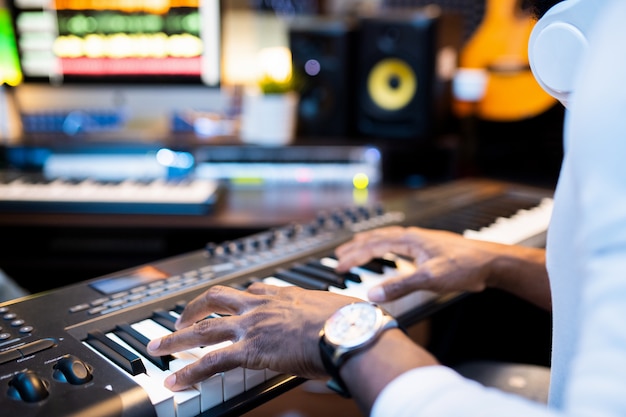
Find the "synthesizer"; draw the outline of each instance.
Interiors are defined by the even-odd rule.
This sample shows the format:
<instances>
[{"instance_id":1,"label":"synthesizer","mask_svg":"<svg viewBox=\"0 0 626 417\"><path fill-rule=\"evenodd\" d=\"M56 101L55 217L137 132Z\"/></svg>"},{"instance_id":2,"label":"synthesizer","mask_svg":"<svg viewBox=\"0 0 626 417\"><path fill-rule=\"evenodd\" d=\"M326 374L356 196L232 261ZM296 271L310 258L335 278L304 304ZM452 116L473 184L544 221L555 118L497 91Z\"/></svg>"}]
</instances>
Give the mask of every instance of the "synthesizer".
<instances>
[{"instance_id":1,"label":"synthesizer","mask_svg":"<svg viewBox=\"0 0 626 417\"><path fill-rule=\"evenodd\" d=\"M489 238L492 225L512 222L530 233L542 235L548 225L550 193L520 192L514 187L478 182L438 187L415 198L379 206L342 207L323 213L308 223L286 225L232 241L207 244L205 248L53 290L0 304L0 407L6 415L35 416L87 416L91 417L134 416L180 417L193 416L233 416L240 415L300 384L302 379L269 370L236 369L212 376L191 389L175 393L165 389L161 383L167 375L219 346L208 346L162 357L147 355L146 345L149 340L173 331L173 324L187 302L211 286L219 284L243 288L256 279L277 285L295 285L305 288L335 292L365 298L367 289L376 283L415 268L411 260L389 254L340 276L334 272L334 249L360 231L391 225L428 225L450 230L461 228L470 232L469 238ZM384 305L404 325L410 324L452 301L456 295L437 295L424 290ZM474 209L483 206L486 210L497 206L504 215ZM528 220L545 222L541 227L523 226ZM447 207L433 215L430 209L445 202ZM515 238L530 242L532 237L519 235ZM448 218L451 224L436 223ZM458 198L460 205L449 205Z\"/></svg>"},{"instance_id":2,"label":"synthesizer","mask_svg":"<svg viewBox=\"0 0 626 417\"><path fill-rule=\"evenodd\" d=\"M90 213L153 214L205 214L211 211L218 199L220 190L219 182L211 179L188 178L166 179L161 178L141 179L107 180L92 178L77 179L61 177L49 178L41 174L7 172L0 174L0 211Z\"/></svg>"}]
</instances>

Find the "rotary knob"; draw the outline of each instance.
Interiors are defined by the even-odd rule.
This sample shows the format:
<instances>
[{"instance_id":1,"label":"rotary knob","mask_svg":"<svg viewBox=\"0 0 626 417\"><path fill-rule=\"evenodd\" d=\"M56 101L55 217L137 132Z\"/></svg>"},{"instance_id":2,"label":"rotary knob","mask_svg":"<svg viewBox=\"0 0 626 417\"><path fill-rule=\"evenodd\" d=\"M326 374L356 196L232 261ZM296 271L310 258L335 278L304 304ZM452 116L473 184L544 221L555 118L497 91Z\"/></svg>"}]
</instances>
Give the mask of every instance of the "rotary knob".
<instances>
[{"instance_id":1,"label":"rotary knob","mask_svg":"<svg viewBox=\"0 0 626 417\"><path fill-rule=\"evenodd\" d=\"M55 379L69 383L73 385L79 385L84 384L92 380L93 376L90 367L74 355L64 355L54 366L54 375Z\"/></svg>"}]
</instances>

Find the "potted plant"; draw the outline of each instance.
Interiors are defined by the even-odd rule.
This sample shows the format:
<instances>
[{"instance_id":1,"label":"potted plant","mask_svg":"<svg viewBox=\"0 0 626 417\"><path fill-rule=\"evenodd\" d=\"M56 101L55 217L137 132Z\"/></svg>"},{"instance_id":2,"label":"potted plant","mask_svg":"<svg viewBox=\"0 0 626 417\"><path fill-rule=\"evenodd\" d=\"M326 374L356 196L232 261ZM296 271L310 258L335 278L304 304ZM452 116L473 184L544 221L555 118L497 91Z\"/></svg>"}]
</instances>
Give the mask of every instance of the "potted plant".
<instances>
[{"instance_id":1,"label":"potted plant","mask_svg":"<svg viewBox=\"0 0 626 417\"><path fill-rule=\"evenodd\" d=\"M288 145L294 141L297 121L297 110L299 97L296 90L291 61L291 53L288 48L282 47L264 48L259 52L258 67L259 71L255 82L246 88L243 95L240 134L241 140L246 143L276 146Z\"/></svg>"}]
</instances>

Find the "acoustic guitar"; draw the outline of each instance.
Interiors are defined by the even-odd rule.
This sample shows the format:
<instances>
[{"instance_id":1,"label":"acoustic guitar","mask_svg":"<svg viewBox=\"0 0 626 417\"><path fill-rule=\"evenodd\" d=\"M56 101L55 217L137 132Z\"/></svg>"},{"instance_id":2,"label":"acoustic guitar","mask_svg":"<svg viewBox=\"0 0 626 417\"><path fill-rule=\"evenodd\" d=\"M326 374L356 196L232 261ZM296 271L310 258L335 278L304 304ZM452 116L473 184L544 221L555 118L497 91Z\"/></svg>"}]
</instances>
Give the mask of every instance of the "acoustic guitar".
<instances>
[{"instance_id":1,"label":"acoustic guitar","mask_svg":"<svg viewBox=\"0 0 626 417\"><path fill-rule=\"evenodd\" d=\"M472 116L491 121L516 121L539 115L554 105L557 101L545 92L536 81L530 69L528 57L528 41L536 20L530 12L522 7L522 0L486 0L484 17L477 29L464 46L459 57L459 69L455 81L477 83L474 87L473 97L455 95L453 110L460 117Z\"/></svg>"}]
</instances>

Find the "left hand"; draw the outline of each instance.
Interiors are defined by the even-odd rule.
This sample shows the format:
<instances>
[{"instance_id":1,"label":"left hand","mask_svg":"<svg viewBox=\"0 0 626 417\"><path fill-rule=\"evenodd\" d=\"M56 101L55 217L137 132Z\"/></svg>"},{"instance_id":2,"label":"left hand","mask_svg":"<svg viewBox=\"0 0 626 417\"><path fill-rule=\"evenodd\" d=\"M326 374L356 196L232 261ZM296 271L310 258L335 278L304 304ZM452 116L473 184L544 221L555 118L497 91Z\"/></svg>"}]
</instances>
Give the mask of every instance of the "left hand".
<instances>
[{"instance_id":1,"label":"left hand","mask_svg":"<svg viewBox=\"0 0 626 417\"><path fill-rule=\"evenodd\" d=\"M279 287L255 282L245 292L226 286L213 286L190 302L176 324L177 332L149 342L148 348L151 355L165 355L200 346L209 346L230 340L233 344L208 352L204 357L169 376L165 382L165 386L175 391L184 389L217 373L240 367L250 369L269 369L281 373L313 379L326 375L321 359L318 345L319 333L327 319L337 310L344 305L362 300L328 292L307 290L297 287ZM206 318L213 313L224 317Z\"/></svg>"}]
</instances>

